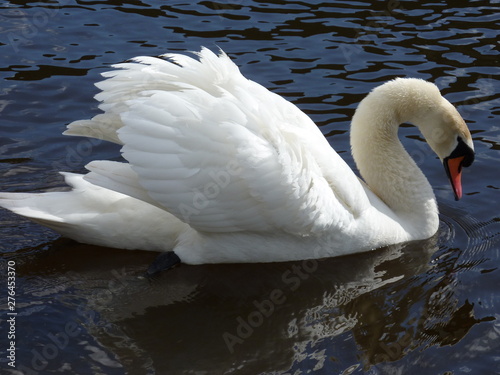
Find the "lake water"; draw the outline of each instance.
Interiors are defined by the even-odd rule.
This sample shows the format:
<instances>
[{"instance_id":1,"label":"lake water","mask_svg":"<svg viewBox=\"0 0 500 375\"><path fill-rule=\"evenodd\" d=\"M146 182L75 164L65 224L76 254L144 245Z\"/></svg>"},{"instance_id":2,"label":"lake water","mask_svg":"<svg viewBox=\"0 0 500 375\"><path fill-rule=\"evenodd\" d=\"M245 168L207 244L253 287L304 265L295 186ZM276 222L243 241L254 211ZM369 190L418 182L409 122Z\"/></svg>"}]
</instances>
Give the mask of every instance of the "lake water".
<instances>
[{"instance_id":1,"label":"lake water","mask_svg":"<svg viewBox=\"0 0 500 375\"><path fill-rule=\"evenodd\" d=\"M498 30L500 1L362 1L310 2L270 0L250 1L56 0L49 2L11 0L0 4L0 187L2 191L34 192L62 188L59 170L83 173L85 163L95 159L119 160L118 146L60 135L68 122L98 114L94 84L111 65L138 55L156 56L166 52L199 50L200 46L224 49L247 77L286 97L311 116L336 150L351 164L347 130L356 105L374 86L397 76L422 78L435 82L465 118L472 132L477 153L474 165L463 173L464 198L456 203L442 167L414 126L402 126L400 137L433 185L441 208L441 229L435 238L353 256L317 261L273 264L180 266L151 281L139 277L155 257L154 253L107 249L75 243L2 209L0 215L1 279L7 281L8 263L16 265L16 325L8 323L7 282L0 286L1 303L0 372L4 374L414 374L418 375L500 374L500 223L499 208L500 116ZM15 333L15 370L7 360L8 332Z\"/></svg>"}]
</instances>

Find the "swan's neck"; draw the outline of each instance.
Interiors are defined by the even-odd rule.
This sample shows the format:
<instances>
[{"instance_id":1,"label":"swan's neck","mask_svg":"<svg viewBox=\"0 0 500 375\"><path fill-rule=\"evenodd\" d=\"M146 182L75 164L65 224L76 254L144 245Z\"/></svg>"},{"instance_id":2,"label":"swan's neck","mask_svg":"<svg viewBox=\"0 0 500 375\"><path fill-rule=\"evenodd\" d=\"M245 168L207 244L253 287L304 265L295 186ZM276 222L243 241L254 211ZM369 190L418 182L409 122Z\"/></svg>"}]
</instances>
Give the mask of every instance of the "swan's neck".
<instances>
[{"instance_id":1,"label":"swan's neck","mask_svg":"<svg viewBox=\"0 0 500 375\"><path fill-rule=\"evenodd\" d=\"M351 143L353 156L361 175L370 188L394 213L399 221L414 238L425 238L433 235L436 231L439 223L437 205L432 188L428 181L420 169L404 148L398 137L398 130L401 123L414 122L418 109L409 92L394 92L379 90L371 93L361 102L353 118L351 126ZM403 91L404 88L396 88Z\"/></svg>"}]
</instances>

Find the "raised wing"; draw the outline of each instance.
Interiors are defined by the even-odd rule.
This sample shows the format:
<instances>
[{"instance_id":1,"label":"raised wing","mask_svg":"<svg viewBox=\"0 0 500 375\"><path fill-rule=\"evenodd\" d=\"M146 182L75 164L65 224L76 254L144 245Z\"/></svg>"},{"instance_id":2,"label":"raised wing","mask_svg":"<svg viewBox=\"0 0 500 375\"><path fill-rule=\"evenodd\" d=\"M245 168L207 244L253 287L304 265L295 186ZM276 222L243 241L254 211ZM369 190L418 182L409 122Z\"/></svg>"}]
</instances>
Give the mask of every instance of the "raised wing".
<instances>
[{"instance_id":1,"label":"raised wing","mask_svg":"<svg viewBox=\"0 0 500 375\"><path fill-rule=\"evenodd\" d=\"M121 143L123 155L130 165L117 168L108 162L92 162L89 180L104 187L131 195L163 208L199 231L214 232L251 231L282 231L299 234L312 234L348 226L369 204L364 190L355 174L330 146L315 124L295 106L261 86L243 77L234 63L223 53L218 56L205 49L199 53L199 60L179 55L165 55L166 59L140 57L129 63L117 65L120 69L103 75L109 79L97 84L103 91L96 96L105 112L88 121L80 121L69 125L67 134L91 136Z\"/></svg>"}]
</instances>

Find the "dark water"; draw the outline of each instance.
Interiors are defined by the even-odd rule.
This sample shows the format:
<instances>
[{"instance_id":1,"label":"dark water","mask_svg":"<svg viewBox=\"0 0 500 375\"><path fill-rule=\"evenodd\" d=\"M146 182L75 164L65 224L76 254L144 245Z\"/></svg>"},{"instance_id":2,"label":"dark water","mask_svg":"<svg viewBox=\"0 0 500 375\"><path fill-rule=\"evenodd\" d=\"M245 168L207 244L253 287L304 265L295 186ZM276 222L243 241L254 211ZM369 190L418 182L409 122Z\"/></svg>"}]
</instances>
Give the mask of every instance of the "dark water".
<instances>
[{"instance_id":1,"label":"dark water","mask_svg":"<svg viewBox=\"0 0 500 375\"><path fill-rule=\"evenodd\" d=\"M150 282L139 277L156 255L151 253L114 250L77 244L3 210L0 215L1 280L7 279L7 260L16 262L16 370L8 366L7 280L0 287L2 299L0 373L7 374L496 374L500 373L500 240L499 196L500 128L498 27L499 1L342 1L334 2L264 1L81 1L69 0L37 2L11 0L0 4L0 186L3 191L45 191L63 186L57 171L84 172L84 165L92 159L119 159L117 146L60 135L68 122L97 114L94 83L109 66L137 55L157 55L170 51L198 50L202 46L225 49L247 76L292 101L313 118L336 150L351 163L348 141L349 122L357 103L370 89L395 76L419 77L436 82L446 97L457 106L472 130L477 154L475 164L463 173L464 199L456 203L439 162L413 126L400 128L402 140L434 186L441 208L442 227L436 238L359 255L321 261L256 265L181 266Z\"/></svg>"}]
</instances>

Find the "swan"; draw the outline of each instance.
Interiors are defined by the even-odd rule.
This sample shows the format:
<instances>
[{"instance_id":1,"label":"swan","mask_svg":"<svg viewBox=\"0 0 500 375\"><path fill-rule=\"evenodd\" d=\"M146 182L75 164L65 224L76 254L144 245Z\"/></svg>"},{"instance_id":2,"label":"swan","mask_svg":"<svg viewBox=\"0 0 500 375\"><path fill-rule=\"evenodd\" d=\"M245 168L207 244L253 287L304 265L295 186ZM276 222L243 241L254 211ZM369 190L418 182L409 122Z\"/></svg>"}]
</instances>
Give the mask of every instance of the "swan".
<instances>
[{"instance_id":1,"label":"swan","mask_svg":"<svg viewBox=\"0 0 500 375\"><path fill-rule=\"evenodd\" d=\"M86 175L62 173L71 191L28 194L22 193L0 193L0 205L79 242L125 249L138 249L165 252L172 263L270 262L315 259L367 251L389 245L432 237L439 230L438 207L431 185L398 139L398 126L408 121L418 127L432 149L442 161L457 201L462 196L461 171L474 161L474 148L470 132L455 107L442 96L435 84L416 78L397 78L373 89L360 103L352 119L350 137L353 157L362 180L334 150L311 119L291 103L242 75L237 67L223 51L218 54L204 48L193 57L180 54L166 54L159 57L139 57L113 66L114 70L102 74L105 79L95 85L101 90L96 96L102 112L91 119L76 121L68 125L65 135L92 137L120 144L125 162L93 161L85 167L90 171Z\"/></svg>"}]
</instances>

